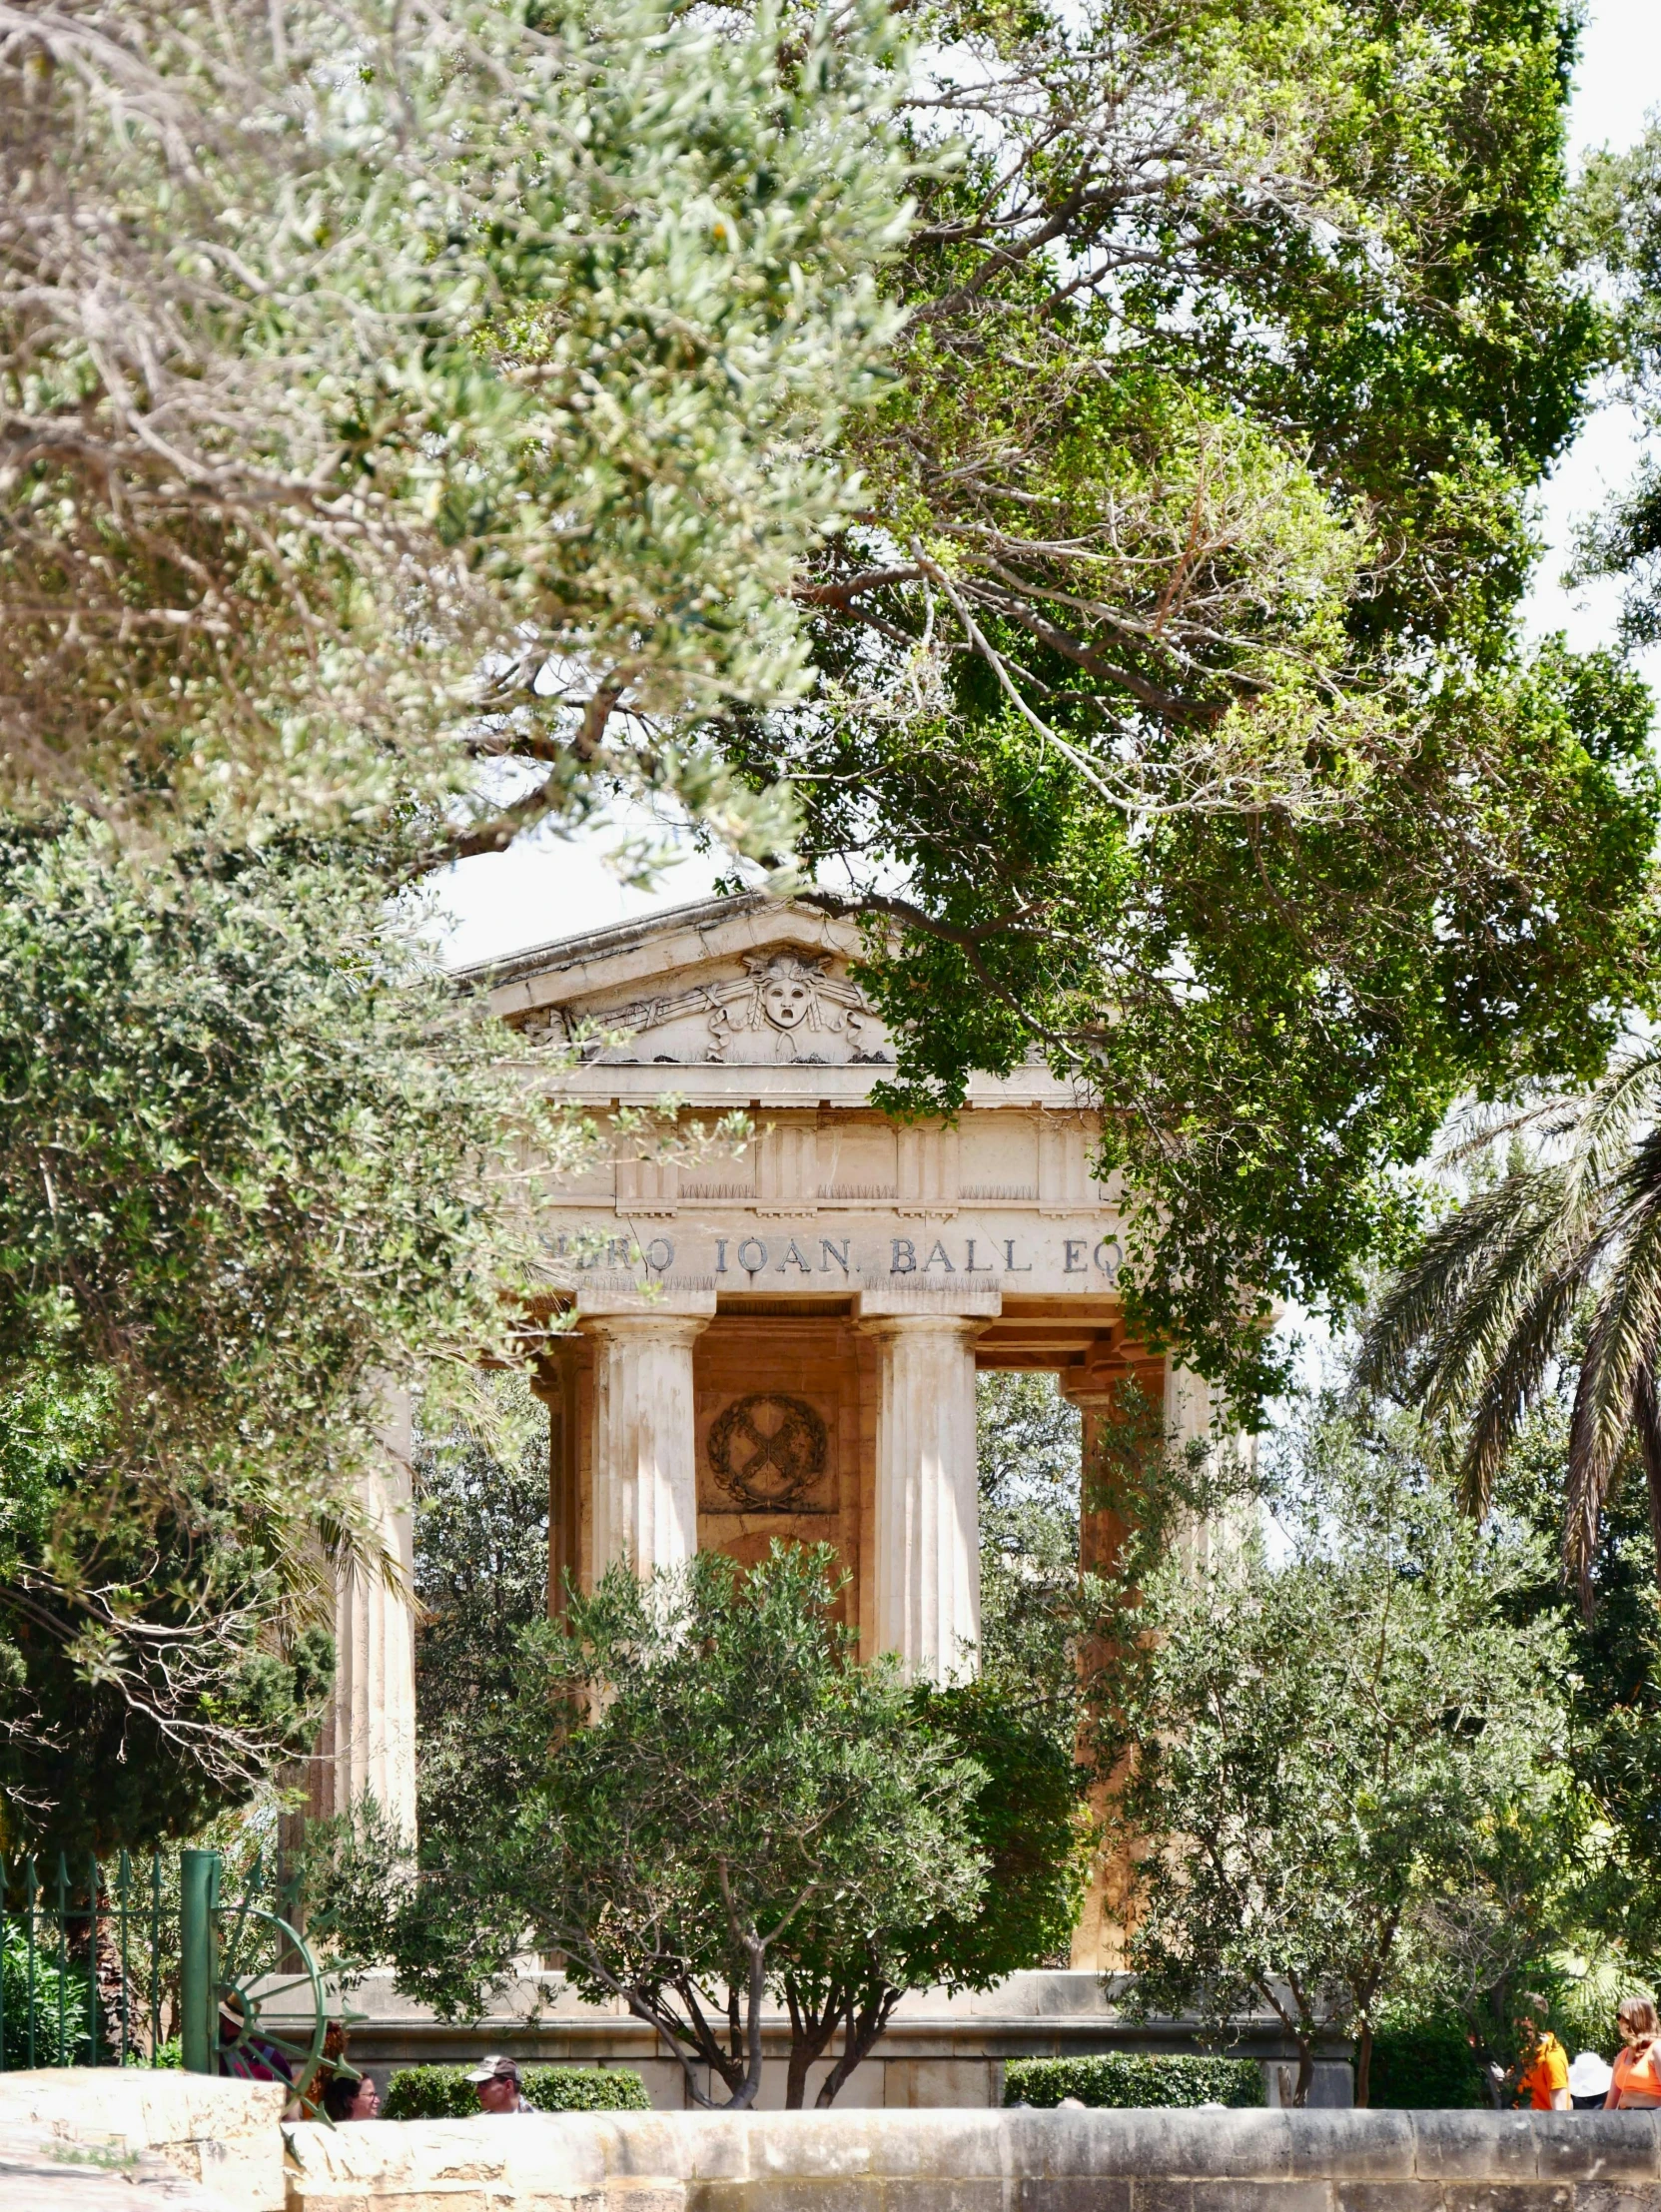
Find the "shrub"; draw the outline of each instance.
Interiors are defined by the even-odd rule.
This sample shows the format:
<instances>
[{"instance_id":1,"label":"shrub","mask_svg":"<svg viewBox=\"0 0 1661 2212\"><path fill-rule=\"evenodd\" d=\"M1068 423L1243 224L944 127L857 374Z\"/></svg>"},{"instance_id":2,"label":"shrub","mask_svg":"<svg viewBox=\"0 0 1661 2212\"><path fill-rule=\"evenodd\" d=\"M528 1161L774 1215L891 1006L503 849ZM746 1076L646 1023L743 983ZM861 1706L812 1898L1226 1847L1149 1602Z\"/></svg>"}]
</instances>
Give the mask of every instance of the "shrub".
<instances>
[{"instance_id":1,"label":"shrub","mask_svg":"<svg viewBox=\"0 0 1661 2212\"><path fill-rule=\"evenodd\" d=\"M0 1925L0 2003L3 2007L3 2048L0 2059L6 2070L87 2062L86 1976L71 1967L60 1976L54 1955L37 1948L33 1968L33 2049L30 2044L30 1979L27 1937L20 1926ZM60 2038L60 1999L62 2006L62 2034Z\"/></svg>"},{"instance_id":2,"label":"shrub","mask_svg":"<svg viewBox=\"0 0 1661 2212\"><path fill-rule=\"evenodd\" d=\"M1447 2018L1379 2029L1375 2037L1371 2060L1368 2101L1372 2108L1418 2109L1482 2107L1486 2102L1480 2070L1461 2023Z\"/></svg>"},{"instance_id":3,"label":"shrub","mask_svg":"<svg viewBox=\"0 0 1661 2212\"><path fill-rule=\"evenodd\" d=\"M1114 2052L1061 2059L1015 2059L1006 2063L1004 2105L1021 2103L1054 2108L1069 2096L1093 2107L1195 2107L1210 2103L1241 2109L1264 2103L1262 2072L1255 2061L1215 2057Z\"/></svg>"},{"instance_id":4,"label":"shrub","mask_svg":"<svg viewBox=\"0 0 1661 2212\"><path fill-rule=\"evenodd\" d=\"M527 2103L544 2112L651 2108L642 2078L631 2069L558 2066L528 2066L521 2070L521 2087ZM420 2119L474 2116L480 2109L466 2066L420 2066L399 2070L392 2076L382 2108L384 2118Z\"/></svg>"}]
</instances>

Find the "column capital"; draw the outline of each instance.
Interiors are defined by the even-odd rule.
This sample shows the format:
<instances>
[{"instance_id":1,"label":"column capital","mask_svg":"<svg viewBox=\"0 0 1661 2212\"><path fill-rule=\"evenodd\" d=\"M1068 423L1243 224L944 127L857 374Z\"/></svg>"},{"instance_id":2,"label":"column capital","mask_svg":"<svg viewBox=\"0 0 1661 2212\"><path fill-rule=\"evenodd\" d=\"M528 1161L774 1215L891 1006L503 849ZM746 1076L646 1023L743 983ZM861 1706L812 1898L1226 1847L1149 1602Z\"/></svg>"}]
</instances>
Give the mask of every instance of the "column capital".
<instances>
[{"instance_id":1,"label":"column capital","mask_svg":"<svg viewBox=\"0 0 1661 2212\"><path fill-rule=\"evenodd\" d=\"M1059 1390L1069 1403L1083 1411L1100 1412L1111 1411L1119 1405L1126 1383L1133 1379L1133 1371L1128 1368L1118 1376L1105 1377L1098 1373L1072 1381L1064 1369L1058 1376Z\"/></svg>"},{"instance_id":2,"label":"column capital","mask_svg":"<svg viewBox=\"0 0 1661 2212\"><path fill-rule=\"evenodd\" d=\"M675 1346L689 1346L707 1327L712 1316L650 1309L645 1310L582 1315L578 1326L583 1334L633 1344L650 1342Z\"/></svg>"}]
</instances>

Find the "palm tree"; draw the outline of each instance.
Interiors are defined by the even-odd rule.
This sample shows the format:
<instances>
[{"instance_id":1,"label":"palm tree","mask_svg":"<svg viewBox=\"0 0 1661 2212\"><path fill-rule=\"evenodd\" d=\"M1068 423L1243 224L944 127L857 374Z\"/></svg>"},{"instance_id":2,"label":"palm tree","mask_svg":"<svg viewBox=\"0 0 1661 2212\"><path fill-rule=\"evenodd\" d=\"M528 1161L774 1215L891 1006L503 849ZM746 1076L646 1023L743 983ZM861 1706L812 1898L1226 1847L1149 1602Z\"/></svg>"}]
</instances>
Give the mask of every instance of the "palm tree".
<instances>
[{"instance_id":1,"label":"palm tree","mask_svg":"<svg viewBox=\"0 0 1661 2212\"><path fill-rule=\"evenodd\" d=\"M1623 1051L1595 1089L1574 1099L1553 1099L1486 1125L1464 1153L1507 1138L1528 1140L1501 1180L1477 1193L1427 1236L1412 1261L1389 1285L1363 1338L1358 1374L1362 1386L1388 1390L1464 1432L1457 1479L1468 1508L1486 1513L1497 1473L1524 1415L1586 1305L1591 1311L1580 1356L1570 1436L1562 1562L1589 1615L1600 1515L1636 1444L1645 1470L1661 1577L1661 1043Z\"/></svg>"}]
</instances>

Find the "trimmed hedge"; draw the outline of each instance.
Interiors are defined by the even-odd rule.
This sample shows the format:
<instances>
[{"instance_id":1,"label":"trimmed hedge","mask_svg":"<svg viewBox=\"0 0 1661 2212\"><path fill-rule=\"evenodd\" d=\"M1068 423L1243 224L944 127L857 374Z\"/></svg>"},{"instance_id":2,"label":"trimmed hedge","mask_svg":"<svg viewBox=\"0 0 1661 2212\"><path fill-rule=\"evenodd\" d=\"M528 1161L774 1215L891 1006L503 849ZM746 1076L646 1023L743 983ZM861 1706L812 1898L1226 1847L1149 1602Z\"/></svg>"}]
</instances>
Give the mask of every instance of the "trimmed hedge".
<instances>
[{"instance_id":1,"label":"trimmed hedge","mask_svg":"<svg viewBox=\"0 0 1661 2212\"><path fill-rule=\"evenodd\" d=\"M1256 2061L1217 2057L1116 2052L1062 2059L1011 2059L1005 2067L1004 2103L1053 2108L1070 2096L1091 2107L1195 2107L1212 2103L1242 2109L1264 2103L1263 2075Z\"/></svg>"},{"instance_id":2,"label":"trimmed hedge","mask_svg":"<svg viewBox=\"0 0 1661 2212\"><path fill-rule=\"evenodd\" d=\"M542 2112L650 2109L650 2101L641 2076L631 2069L533 2065L521 2069L521 2089L527 2102ZM474 2085L467 2078L467 2066L416 2066L393 2073L382 2107L383 2118L419 2119L475 2116L480 2109Z\"/></svg>"},{"instance_id":3,"label":"trimmed hedge","mask_svg":"<svg viewBox=\"0 0 1661 2212\"><path fill-rule=\"evenodd\" d=\"M1376 2109L1478 2109L1486 2104L1482 2075L1461 2023L1448 2020L1433 2020L1379 2030L1375 2035L1369 2075L1369 2104Z\"/></svg>"}]
</instances>

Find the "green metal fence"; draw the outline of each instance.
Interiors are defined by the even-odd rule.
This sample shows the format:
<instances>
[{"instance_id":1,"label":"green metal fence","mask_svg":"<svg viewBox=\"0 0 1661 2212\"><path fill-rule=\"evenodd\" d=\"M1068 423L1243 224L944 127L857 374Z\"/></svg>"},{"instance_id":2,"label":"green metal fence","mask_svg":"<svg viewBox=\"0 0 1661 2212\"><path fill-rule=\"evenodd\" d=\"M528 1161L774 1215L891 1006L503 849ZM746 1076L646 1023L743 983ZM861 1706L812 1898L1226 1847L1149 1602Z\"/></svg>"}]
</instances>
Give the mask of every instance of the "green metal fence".
<instances>
[{"instance_id":1,"label":"green metal fence","mask_svg":"<svg viewBox=\"0 0 1661 2212\"><path fill-rule=\"evenodd\" d=\"M280 1856L269 1865L262 1855L236 1882L233 1902L221 1853L184 1849L178 1853L73 1862L61 1852L44 1870L33 1856L0 1867L0 2068L140 2064L287 2082L305 2106L323 2068L333 2009L322 1973L303 1936ZM337 2059L330 2070L353 2072Z\"/></svg>"}]
</instances>

